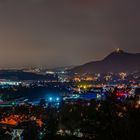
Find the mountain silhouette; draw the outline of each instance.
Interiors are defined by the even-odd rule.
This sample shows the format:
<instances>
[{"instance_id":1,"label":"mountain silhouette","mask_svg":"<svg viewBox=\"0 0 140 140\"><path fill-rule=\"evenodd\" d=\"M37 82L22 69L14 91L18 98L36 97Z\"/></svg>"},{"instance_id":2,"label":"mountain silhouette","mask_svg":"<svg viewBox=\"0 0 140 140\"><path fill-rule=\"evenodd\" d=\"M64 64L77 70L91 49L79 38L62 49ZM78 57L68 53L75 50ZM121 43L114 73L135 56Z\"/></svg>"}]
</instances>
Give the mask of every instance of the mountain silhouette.
<instances>
[{"instance_id":1,"label":"mountain silhouette","mask_svg":"<svg viewBox=\"0 0 140 140\"><path fill-rule=\"evenodd\" d=\"M140 71L140 53L129 53L122 51L124 50L117 49L117 50L113 52L106 57L102 60L98 61L90 62L80 66L78 66L70 70L70 72L75 73L105 73L114 72L112 73L125 72L130 73L136 71Z\"/></svg>"}]
</instances>

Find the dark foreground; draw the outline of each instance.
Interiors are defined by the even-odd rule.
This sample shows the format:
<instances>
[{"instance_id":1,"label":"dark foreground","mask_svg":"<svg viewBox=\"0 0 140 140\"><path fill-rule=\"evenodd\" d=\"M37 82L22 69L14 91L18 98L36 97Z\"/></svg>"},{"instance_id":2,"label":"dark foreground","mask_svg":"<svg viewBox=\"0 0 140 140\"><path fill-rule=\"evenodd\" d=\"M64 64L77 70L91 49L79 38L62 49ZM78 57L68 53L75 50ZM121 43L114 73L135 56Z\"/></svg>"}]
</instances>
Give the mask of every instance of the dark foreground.
<instances>
[{"instance_id":1,"label":"dark foreground","mask_svg":"<svg viewBox=\"0 0 140 140\"><path fill-rule=\"evenodd\" d=\"M140 108L131 104L121 103L116 102L114 98L111 97L106 100L98 102L93 100L91 101L80 101L68 103L62 102L60 103L59 108L55 108L50 104L47 108L42 102L36 106L27 104L18 106L10 107L4 107L0 108L0 140L11 140L15 135L15 139L12 140L91 140L89 139L96 140L135 140L139 139L140 135ZM15 133L13 132L17 129L18 131L23 130L22 134L19 136L19 132Z\"/></svg>"}]
</instances>

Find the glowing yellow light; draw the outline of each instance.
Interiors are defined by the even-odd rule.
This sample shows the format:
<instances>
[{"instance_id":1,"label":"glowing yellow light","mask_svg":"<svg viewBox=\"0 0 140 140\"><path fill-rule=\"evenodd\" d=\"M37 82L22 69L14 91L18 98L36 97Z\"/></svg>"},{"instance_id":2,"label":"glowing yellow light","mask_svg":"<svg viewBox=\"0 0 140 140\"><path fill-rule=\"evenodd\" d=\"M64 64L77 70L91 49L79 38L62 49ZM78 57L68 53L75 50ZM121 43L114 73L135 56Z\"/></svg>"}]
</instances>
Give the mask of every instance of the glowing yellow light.
<instances>
[{"instance_id":1,"label":"glowing yellow light","mask_svg":"<svg viewBox=\"0 0 140 140\"><path fill-rule=\"evenodd\" d=\"M82 87L85 89L87 89L87 86L85 85Z\"/></svg>"}]
</instances>

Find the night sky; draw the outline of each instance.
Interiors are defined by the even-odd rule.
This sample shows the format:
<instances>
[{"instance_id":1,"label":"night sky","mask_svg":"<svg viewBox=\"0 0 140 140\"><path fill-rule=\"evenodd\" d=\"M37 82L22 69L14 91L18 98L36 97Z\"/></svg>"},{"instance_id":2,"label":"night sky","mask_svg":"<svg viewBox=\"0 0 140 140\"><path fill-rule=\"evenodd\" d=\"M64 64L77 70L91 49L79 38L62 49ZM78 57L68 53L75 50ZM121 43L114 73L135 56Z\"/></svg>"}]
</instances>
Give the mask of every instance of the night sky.
<instances>
[{"instance_id":1,"label":"night sky","mask_svg":"<svg viewBox=\"0 0 140 140\"><path fill-rule=\"evenodd\" d=\"M28 65L45 65L49 67L61 66L68 65L79 65L89 61L98 60L103 58L111 52L116 48L120 48L125 50L129 52L140 52L140 0L0 0L0 67L16 67Z\"/></svg>"}]
</instances>

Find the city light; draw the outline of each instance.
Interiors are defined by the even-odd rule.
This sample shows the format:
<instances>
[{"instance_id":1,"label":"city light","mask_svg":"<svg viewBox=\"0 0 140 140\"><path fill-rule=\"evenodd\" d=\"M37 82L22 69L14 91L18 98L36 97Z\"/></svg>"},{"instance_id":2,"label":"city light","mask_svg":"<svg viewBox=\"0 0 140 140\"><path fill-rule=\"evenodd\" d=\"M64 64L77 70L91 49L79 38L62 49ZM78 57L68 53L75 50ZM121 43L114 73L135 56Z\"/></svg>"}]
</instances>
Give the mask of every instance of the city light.
<instances>
[{"instance_id":1,"label":"city light","mask_svg":"<svg viewBox=\"0 0 140 140\"><path fill-rule=\"evenodd\" d=\"M60 98L58 97L49 97L48 101L49 99L49 102L60 102Z\"/></svg>"},{"instance_id":2,"label":"city light","mask_svg":"<svg viewBox=\"0 0 140 140\"><path fill-rule=\"evenodd\" d=\"M57 101L59 101L61 99L57 97L56 100Z\"/></svg>"},{"instance_id":3,"label":"city light","mask_svg":"<svg viewBox=\"0 0 140 140\"><path fill-rule=\"evenodd\" d=\"M50 96L49 101L52 101L54 99L51 97Z\"/></svg>"}]
</instances>

